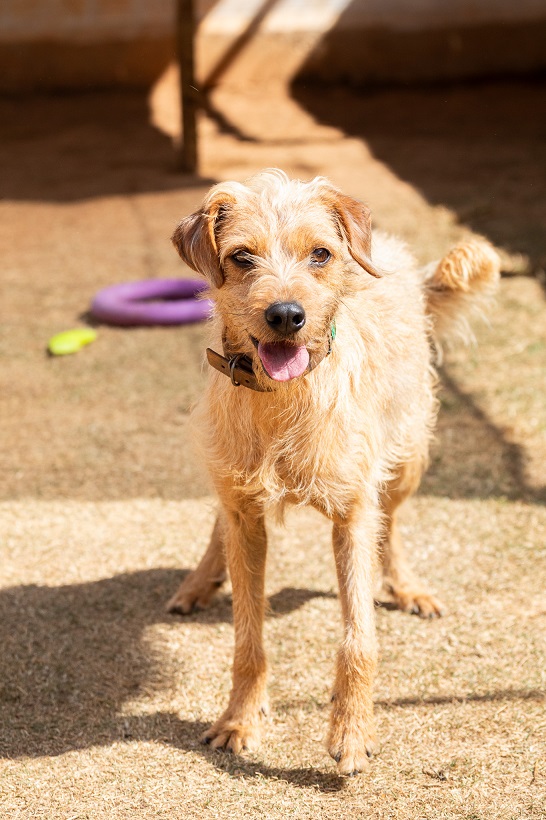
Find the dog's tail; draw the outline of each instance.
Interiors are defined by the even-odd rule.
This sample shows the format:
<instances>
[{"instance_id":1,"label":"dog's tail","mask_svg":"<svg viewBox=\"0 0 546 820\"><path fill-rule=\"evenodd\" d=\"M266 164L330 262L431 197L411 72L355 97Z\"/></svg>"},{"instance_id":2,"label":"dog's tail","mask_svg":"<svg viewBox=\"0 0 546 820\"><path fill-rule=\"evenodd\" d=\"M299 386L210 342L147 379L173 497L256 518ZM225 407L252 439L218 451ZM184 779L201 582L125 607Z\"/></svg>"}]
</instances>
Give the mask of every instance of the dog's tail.
<instances>
[{"instance_id":1,"label":"dog's tail","mask_svg":"<svg viewBox=\"0 0 546 820\"><path fill-rule=\"evenodd\" d=\"M439 347L442 341L450 342L453 338L458 338L468 342L472 337L469 320L472 316L485 314L497 286L500 272L500 260L496 252L489 243L481 239L472 239L454 247L448 254L439 261L427 266L423 271L427 311L432 321L433 339Z\"/></svg>"}]
</instances>

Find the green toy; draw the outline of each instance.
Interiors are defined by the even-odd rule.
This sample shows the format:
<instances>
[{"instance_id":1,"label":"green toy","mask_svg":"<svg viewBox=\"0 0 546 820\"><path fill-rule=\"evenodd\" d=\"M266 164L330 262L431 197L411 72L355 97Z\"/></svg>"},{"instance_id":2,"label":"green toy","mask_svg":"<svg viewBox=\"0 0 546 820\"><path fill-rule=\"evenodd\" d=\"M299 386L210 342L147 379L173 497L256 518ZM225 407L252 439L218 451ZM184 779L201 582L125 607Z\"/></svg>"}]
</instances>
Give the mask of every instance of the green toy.
<instances>
[{"instance_id":1,"label":"green toy","mask_svg":"<svg viewBox=\"0 0 546 820\"><path fill-rule=\"evenodd\" d=\"M51 355L58 356L67 355L77 352L83 347L94 341L97 337L97 332L91 328L76 328L56 334L48 341L48 350Z\"/></svg>"}]
</instances>

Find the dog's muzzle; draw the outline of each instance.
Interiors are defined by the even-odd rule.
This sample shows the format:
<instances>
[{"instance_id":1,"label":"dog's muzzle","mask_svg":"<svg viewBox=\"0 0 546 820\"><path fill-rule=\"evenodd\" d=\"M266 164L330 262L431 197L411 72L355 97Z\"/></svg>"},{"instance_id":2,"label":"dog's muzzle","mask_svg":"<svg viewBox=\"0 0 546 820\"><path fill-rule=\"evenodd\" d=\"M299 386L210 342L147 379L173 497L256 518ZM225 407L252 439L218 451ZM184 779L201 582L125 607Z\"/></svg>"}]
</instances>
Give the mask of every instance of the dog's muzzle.
<instances>
[{"instance_id":1,"label":"dog's muzzle","mask_svg":"<svg viewBox=\"0 0 546 820\"><path fill-rule=\"evenodd\" d=\"M274 392L275 388L271 386L265 386L259 382L254 372L252 360L245 354L234 354L223 356L210 348L206 348L207 362L218 371L229 377L235 387L243 386L258 392ZM323 351L317 356L310 357L309 364L306 371L301 375L305 375L318 366L331 353L333 343L336 337L336 328L335 321L333 321ZM226 340L223 340L224 353L227 347Z\"/></svg>"}]
</instances>

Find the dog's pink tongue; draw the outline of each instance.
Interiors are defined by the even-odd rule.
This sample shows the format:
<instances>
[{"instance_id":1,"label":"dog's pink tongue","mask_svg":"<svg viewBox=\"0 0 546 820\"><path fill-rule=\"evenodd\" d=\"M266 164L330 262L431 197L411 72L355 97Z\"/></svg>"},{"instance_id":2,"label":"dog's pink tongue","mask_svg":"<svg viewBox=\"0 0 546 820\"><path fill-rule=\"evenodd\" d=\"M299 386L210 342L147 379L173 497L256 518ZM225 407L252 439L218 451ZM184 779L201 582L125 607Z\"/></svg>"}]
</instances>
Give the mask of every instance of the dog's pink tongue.
<instances>
[{"instance_id":1,"label":"dog's pink tongue","mask_svg":"<svg viewBox=\"0 0 546 820\"><path fill-rule=\"evenodd\" d=\"M259 343L258 348L258 353L265 369L268 374L272 379L283 382L297 377L303 374L309 365L309 353L304 345L296 346L280 342L276 343L265 344Z\"/></svg>"}]
</instances>

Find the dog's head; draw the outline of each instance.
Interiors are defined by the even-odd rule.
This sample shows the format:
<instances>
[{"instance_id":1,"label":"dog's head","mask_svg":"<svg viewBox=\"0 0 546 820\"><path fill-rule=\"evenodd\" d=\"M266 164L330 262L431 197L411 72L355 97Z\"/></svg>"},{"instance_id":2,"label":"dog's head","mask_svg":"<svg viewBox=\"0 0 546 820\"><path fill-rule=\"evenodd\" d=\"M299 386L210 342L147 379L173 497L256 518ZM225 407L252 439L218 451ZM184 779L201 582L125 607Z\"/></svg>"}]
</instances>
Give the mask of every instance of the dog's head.
<instances>
[{"instance_id":1,"label":"dog's head","mask_svg":"<svg viewBox=\"0 0 546 820\"><path fill-rule=\"evenodd\" d=\"M344 195L321 177L307 183L291 180L281 171L264 171L243 184L232 182L213 186L199 211L182 220L174 232L173 242L183 260L209 280L229 349L259 360L269 379L286 382L303 374L330 336L332 325L341 300L380 275L371 263L371 223L369 209L360 202Z\"/></svg>"}]
</instances>

